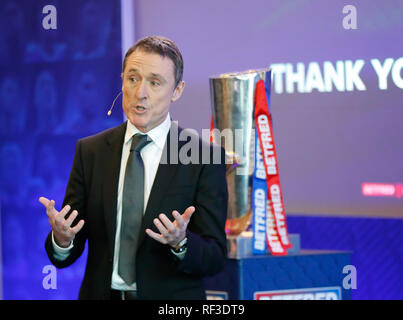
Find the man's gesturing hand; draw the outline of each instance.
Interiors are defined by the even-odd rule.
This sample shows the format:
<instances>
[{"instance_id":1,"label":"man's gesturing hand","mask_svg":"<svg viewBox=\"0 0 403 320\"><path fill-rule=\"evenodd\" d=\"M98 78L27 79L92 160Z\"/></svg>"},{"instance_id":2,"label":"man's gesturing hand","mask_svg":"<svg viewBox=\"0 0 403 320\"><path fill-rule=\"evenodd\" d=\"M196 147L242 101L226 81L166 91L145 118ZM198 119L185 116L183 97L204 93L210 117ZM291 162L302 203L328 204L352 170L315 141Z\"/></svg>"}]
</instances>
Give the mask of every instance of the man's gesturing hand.
<instances>
[{"instance_id":1,"label":"man's gesturing hand","mask_svg":"<svg viewBox=\"0 0 403 320\"><path fill-rule=\"evenodd\" d=\"M55 202L54 200L50 200L44 197L40 197L39 202L46 207L46 211L51 227L53 231L53 235L56 242L60 247L68 247L75 236L82 228L84 224L84 220L80 220L75 227L71 228L71 225L77 216L78 212L74 210L67 219L64 218L71 208L68 204L59 212L54 208Z\"/></svg>"},{"instance_id":2,"label":"man's gesturing hand","mask_svg":"<svg viewBox=\"0 0 403 320\"><path fill-rule=\"evenodd\" d=\"M157 218L153 220L154 224L160 232L160 234L156 233L149 229L144 230L150 237L163 244L167 244L174 248L186 237L186 229L191 217L195 210L194 206L189 206L185 211L182 216L178 211L174 210L172 213L175 219L174 223L170 221L165 214L161 213Z\"/></svg>"}]
</instances>

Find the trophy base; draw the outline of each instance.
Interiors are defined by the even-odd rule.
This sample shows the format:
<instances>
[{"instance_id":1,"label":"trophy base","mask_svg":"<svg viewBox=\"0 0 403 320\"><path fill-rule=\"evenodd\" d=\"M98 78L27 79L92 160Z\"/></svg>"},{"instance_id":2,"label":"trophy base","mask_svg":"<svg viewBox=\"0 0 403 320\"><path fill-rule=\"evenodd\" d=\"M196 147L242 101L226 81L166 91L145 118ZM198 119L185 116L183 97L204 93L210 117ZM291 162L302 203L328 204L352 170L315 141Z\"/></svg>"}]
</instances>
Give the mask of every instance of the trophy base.
<instances>
[{"instance_id":1,"label":"trophy base","mask_svg":"<svg viewBox=\"0 0 403 320\"><path fill-rule=\"evenodd\" d=\"M249 231L244 231L239 235L235 236L231 235L227 235L227 250L228 248L227 254L228 258L233 259L241 259L249 257L255 257L252 252L253 232ZM293 247L287 250L288 255L300 254L300 234L289 234L289 240ZM268 249L265 255L272 255Z\"/></svg>"}]
</instances>

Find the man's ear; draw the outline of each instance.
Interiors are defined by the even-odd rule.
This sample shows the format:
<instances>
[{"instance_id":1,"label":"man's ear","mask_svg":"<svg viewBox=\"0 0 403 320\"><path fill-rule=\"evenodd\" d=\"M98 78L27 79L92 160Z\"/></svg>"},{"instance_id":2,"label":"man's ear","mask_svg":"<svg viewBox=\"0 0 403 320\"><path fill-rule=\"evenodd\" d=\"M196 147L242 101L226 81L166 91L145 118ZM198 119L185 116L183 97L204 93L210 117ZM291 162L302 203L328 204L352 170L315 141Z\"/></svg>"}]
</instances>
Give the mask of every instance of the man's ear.
<instances>
[{"instance_id":1,"label":"man's ear","mask_svg":"<svg viewBox=\"0 0 403 320\"><path fill-rule=\"evenodd\" d=\"M173 95L171 99L171 102L175 102L176 101L180 98L185 87L185 82L183 81L181 81L176 87L173 93Z\"/></svg>"}]
</instances>

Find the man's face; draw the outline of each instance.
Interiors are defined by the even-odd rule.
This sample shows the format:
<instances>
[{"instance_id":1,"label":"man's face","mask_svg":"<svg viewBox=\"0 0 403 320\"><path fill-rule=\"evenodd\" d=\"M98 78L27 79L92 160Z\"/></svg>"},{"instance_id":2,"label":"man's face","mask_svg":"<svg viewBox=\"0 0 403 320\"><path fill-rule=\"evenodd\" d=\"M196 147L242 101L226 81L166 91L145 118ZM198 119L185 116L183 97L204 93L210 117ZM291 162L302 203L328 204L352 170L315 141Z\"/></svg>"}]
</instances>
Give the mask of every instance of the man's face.
<instances>
[{"instance_id":1,"label":"man's face","mask_svg":"<svg viewBox=\"0 0 403 320\"><path fill-rule=\"evenodd\" d=\"M157 54L145 52L141 50L136 50L127 59L125 69L122 75L123 81L122 91L123 93L123 109L130 122L142 132L147 132L162 123L165 119L168 113L171 103L175 101L180 97L184 87L183 81L175 88L174 65L170 58L166 57L162 57Z\"/></svg>"}]
</instances>

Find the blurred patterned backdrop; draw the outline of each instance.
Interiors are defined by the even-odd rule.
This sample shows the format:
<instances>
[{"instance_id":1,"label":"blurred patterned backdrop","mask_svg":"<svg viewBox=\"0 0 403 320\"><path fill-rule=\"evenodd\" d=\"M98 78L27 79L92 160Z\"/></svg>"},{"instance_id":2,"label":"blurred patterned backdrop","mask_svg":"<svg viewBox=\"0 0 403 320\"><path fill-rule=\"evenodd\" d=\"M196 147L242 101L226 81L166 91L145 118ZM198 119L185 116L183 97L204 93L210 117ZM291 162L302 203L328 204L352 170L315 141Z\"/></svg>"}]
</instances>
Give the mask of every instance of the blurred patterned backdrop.
<instances>
[{"instance_id":1,"label":"blurred patterned backdrop","mask_svg":"<svg viewBox=\"0 0 403 320\"><path fill-rule=\"evenodd\" d=\"M57 285L60 290L44 290L42 280L47 274L42 273L44 266L50 264L44 249L44 241L50 229L45 210L37 200L41 196L56 200L56 207L60 209L74 154L75 144L78 138L93 134L122 122L122 109L117 107L110 118L105 115L115 96L120 90L121 54L120 9L119 2L98 0L44 1L19 0L0 2L0 124L0 179L3 291L3 299L76 299L84 270L86 253L70 268L57 271ZM42 25L43 17L42 8L49 3L57 8L57 30L45 30Z\"/></svg>"}]
</instances>

